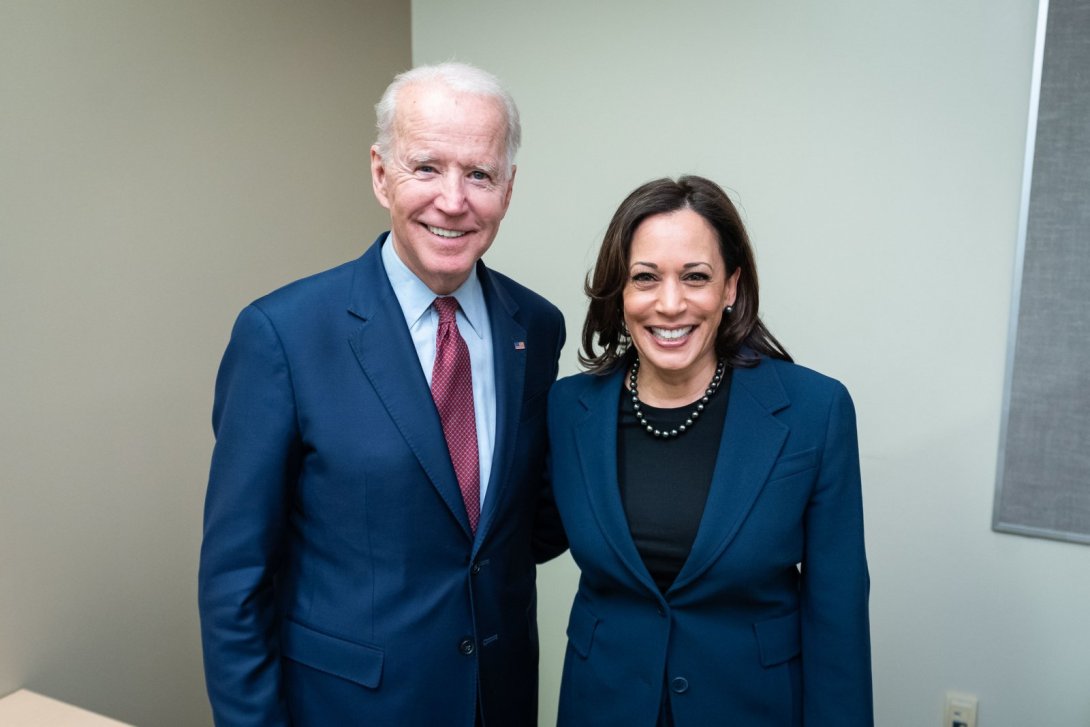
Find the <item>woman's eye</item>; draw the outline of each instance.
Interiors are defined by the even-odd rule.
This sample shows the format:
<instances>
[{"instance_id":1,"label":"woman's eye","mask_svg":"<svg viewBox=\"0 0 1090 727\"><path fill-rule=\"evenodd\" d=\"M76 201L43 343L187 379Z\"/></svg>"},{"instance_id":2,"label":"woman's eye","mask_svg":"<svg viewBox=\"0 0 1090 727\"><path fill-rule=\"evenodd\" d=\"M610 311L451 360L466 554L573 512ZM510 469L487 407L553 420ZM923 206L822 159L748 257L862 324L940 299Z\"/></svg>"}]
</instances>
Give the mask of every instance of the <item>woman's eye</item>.
<instances>
[{"instance_id":1,"label":"woman's eye","mask_svg":"<svg viewBox=\"0 0 1090 727\"><path fill-rule=\"evenodd\" d=\"M654 276L652 273L644 271L646 272L638 272L633 274L631 278L632 282L649 282L654 280Z\"/></svg>"},{"instance_id":2,"label":"woman's eye","mask_svg":"<svg viewBox=\"0 0 1090 727\"><path fill-rule=\"evenodd\" d=\"M691 273L685 277L685 280L695 282L699 282L701 283L710 281L710 276L706 273Z\"/></svg>"}]
</instances>

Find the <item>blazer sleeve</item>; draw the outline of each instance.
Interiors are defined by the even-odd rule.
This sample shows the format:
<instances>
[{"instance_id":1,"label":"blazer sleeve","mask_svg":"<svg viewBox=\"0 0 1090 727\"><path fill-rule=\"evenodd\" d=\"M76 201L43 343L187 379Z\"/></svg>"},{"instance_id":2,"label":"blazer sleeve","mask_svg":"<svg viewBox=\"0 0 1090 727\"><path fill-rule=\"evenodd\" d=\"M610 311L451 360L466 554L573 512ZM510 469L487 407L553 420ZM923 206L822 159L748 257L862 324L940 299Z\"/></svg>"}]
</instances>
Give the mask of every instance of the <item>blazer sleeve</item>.
<instances>
[{"instance_id":1,"label":"blazer sleeve","mask_svg":"<svg viewBox=\"0 0 1090 727\"><path fill-rule=\"evenodd\" d=\"M268 316L252 304L239 315L217 377L212 423L216 439L206 497L199 577L199 606L207 686L216 725L267 727L290 723L282 698L274 584L285 535L289 496L297 473L300 450L290 371L284 349Z\"/></svg>"},{"instance_id":2,"label":"blazer sleeve","mask_svg":"<svg viewBox=\"0 0 1090 727\"><path fill-rule=\"evenodd\" d=\"M826 435L816 486L805 516L805 553L801 581L802 650L804 721L805 725L848 727L873 725L873 715L868 608L869 577L865 554L861 485L855 411L848 391L837 382L829 411Z\"/></svg>"},{"instance_id":3,"label":"blazer sleeve","mask_svg":"<svg viewBox=\"0 0 1090 727\"><path fill-rule=\"evenodd\" d=\"M542 563L558 556L568 549L568 541L563 528L552 490L551 445L547 444L545 467L534 524L533 547L535 562ZM566 336L565 324L562 315L557 311L555 315L557 322L557 332L555 338L555 348L550 354L551 365L549 383L551 387L555 383L559 369L559 360Z\"/></svg>"}]
</instances>

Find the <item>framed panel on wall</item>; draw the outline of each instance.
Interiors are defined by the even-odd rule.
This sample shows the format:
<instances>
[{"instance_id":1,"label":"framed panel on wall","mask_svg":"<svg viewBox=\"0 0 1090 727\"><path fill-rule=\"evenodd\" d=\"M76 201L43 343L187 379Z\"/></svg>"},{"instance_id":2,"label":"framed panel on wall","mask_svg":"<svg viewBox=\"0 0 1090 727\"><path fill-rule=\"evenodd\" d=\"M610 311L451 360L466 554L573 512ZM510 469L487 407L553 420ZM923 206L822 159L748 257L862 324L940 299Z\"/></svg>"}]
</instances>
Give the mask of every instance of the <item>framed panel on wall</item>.
<instances>
[{"instance_id":1,"label":"framed panel on wall","mask_svg":"<svg viewBox=\"0 0 1090 727\"><path fill-rule=\"evenodd\" d=\"M1090 0L1041 0L1038 25L1012 308L993 525L993 530L1090 544Z\"/></svg>"}]
</instances>

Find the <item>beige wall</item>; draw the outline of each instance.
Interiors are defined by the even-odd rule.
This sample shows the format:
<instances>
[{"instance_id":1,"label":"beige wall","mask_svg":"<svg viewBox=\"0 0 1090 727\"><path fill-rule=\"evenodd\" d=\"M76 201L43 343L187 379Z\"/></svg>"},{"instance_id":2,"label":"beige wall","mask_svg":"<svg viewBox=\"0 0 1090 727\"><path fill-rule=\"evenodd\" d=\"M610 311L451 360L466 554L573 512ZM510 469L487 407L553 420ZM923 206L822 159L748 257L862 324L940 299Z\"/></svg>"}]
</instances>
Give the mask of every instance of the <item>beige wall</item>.
<instances>
[{"instance_id":1,"label":"beige wall","mask_svg":"<svg viewBox=\"0 0 1090 727\"><path fill-rule=\"evenodd\" d=\"M410 64L409 4L398 0L273 2L254 0L166 2L10 0L0 3L0 491L0 696L23 686L140 725L189 727L210 723L201 670L195 587L203 495L212 440L209 421L213 378L235 314L245 303L279 284L358 255L387 220L371 194L368 169L374 103L392 74Z\"/></svg>"},{"instance_id":2,"label":"beige wall","mask_svg":"<svg viewBox=\"0 0 1090 727\"><path fill-rule=\"evenodd\" d=\"M570 333L562 370L571 374L585 305L579 285L612 212L627 192L650 177L702 172L735 190L758 251L765 319L800 362L843 379L855 396L859 414L868 544L873 581L872 616L877 718L882 727L939 725L942 694L951 687L979 694L981 727L1064 727L1090 724L1087 547L992 533L990 526L1037 0L957 0L784 2L607 0L413 0L414 62L456 57L493 69L509 83L523 111L525 138L511 211L487 261L556 300L567 314ZM568 559L544 568L540 580L543 653L542 723L551 724L575 571Z\"/></svg>"}]
</instances>

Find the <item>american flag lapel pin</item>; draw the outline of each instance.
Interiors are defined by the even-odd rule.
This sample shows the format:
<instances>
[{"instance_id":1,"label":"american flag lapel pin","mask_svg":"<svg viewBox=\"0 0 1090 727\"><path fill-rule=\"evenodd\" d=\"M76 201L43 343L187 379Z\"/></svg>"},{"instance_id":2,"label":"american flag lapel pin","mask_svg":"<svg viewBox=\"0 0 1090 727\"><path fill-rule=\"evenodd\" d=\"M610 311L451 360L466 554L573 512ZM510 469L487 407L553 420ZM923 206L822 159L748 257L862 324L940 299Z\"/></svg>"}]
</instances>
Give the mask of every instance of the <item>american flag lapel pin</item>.
<instances>
[{"instance_id":1,"label":"american flag lapel pin","mask_svg":"<svg viewBox=\"0 0 1090 727\"><path fill-rule=\"evenodd\" d=\"M515 350L525 350L526 346L524 341L519 340L514 342L514 346Z\"/></svg>"}]
</instances>

